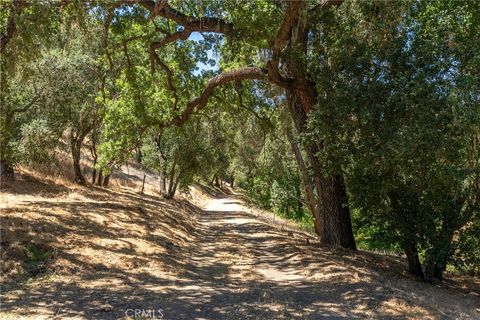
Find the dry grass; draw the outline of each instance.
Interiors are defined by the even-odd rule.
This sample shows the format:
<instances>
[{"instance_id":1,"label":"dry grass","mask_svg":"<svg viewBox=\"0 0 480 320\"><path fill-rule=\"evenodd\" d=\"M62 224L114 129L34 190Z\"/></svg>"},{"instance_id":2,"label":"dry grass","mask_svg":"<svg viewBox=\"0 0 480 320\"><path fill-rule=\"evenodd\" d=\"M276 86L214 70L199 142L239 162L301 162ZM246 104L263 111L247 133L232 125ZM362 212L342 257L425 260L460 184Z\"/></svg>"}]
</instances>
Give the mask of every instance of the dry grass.
<instances>
[{"instance_id":1,"label":"dry grass","mask_svg":"<svg viewBox=\"0 0 480 320\"><path fill-rule=\"evenodd\" d=\"M188 203L167 201L154 196L139 196L128 189L109 190L93 187L88 188L75 185L60 178L43 179L42 174L30 175L27 170L22 170L15 184L1 194L2 226L2 243L7 246L3 248L2 253L13 253L13 259L2 259L2 280L5 281L24 271L17 268L19 259L25 258L27 247L32 244L41 244L53 252L55 257L49 267L54 272L64 274L81 266L90 268L101 265L107 268L124 263L128 265L132 259L141 264L142 259L138 259L138 255L163 254L166 249L154 247L160 243L172 243L179 246L190 238L195 218ZM110 252L105 252L106 248L116 248ZM122 255L122 252L128 253L131 249L131 254Z\"/></svg>"},{"instance_id":2,"label":"dry grass","mask_svg":"<svg viewBox=\"0 0 480 320\"><path fill-rule=\"evenodd\" d=\"M280 219L273 224L268 213L245 207L240 198L213 190L194 188L177 199L168 201L157 196L155 179L147 180L146 195L139 195L141 170L132 166L128 170L125 184L125 169L110 190L73 185L65 176L52 177L27 168L21 168L17 183L0 194L1 226L2 309L0 319L39 319L44 318L115 319L124 318L127 309L163 309L167 319L296 319L351 318L386 319L480 319L480 279L448 274L446 281L432 286L411 278L405 272L404 260L396 257L371 253L321 248L312 237ZM38 261L29 262L32 249L37 250Z\"/></svg>"}]
</instances>

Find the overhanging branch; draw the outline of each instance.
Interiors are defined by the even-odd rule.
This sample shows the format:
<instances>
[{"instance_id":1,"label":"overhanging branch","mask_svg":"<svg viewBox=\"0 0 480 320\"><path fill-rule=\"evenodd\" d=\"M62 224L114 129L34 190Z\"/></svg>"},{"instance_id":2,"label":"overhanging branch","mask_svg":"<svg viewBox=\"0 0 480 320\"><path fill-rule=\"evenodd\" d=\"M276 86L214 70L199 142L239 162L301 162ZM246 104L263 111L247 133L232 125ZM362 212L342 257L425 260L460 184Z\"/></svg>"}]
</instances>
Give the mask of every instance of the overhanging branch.
<instances>
[{"instance_id":1,"label":"overhanging branch","mask_svg":"<svg viewBox=\"0 0 480 320\"><path fill-rule=\"evenodd\" d=\"M266 79L266 70L256 67L245 67L233 70L222 73L210 79L207 83L204 89L200 95L190 100L187 104L187 106L182 113L171 120L166 126L175 125L180 126L184 124L195 110L200 110L205 107L209 99L216 87L217 87L231 81L238 81L250 79L253 80L261 80Z\"/></svg>"},{"instance_id":2,"label":"overhanging branch","mask_svg":"<svg viewBox=\"0 0 480 320\"><path fill-rule=\"evenodd\" d=\"M157 3L151 0L140 0L135 2L137 2L149 11L152 17L160 16L172 20L186 29L199 32L211 32L227 34L233 30L233 25L220 18L214 17L208 17L196 18L188 16L168 5L167 1L163 0Z\"/></svg>"}]
</instances>

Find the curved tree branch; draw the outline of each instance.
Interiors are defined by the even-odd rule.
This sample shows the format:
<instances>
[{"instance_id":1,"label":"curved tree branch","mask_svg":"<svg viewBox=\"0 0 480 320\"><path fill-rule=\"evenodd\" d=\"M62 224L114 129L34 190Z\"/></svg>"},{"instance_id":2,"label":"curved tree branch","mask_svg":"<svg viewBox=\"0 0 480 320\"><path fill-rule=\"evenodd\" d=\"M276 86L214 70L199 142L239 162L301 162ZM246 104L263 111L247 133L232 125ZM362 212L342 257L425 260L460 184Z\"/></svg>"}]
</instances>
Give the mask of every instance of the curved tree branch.
<instances>
[{"instance_id":1,"label":"curved tree branch","mask_svg":"<svg viewBox=\"0 0 480 320\"><path fill-rule=\"evenodd\" d=\"M291 29L296 23L299 17L303 1L299 0L293 0L291 1L287 1L287 7L282 21L274 39L273 39L271 47L272 55L271 59L267 63L267 68L269 72L269 79L285 89L290 86L289 81L284 78L280 73L279 69L281 52L288 43L289 39L291 36Z\"/></svg>"},{"instance_id":2,"label":"curved tree branch","mask_svg":"<svg viewBox=\"0 0 480 320\"><path fill-rule=\"evenodd\" d=\"M113 19L115 10L117 8L123 4L123 0L118 2L114 3L109 6L106 11L106 15L105 20L103 25L104 29L104 33L103 42L105 52L109 65L109 69L113 71L114 65L108 48L109 42L109 28Z\"/></svg>"},{"instance_id":3,"label":"curved tree branch","mask_svg":"<svg viewBox=\"0 0 480 320\"><path fill-rule=\"evenodd\" d=\"M159 16L172 20L179 25L183 27L183 29L177 32L171 34L167 34L162 40L154 42L150 45L150 50L155 50L178 40L186 40L194 32L206 32L221 33L225 34L231 32L233 29L233 25L219 18L213 17L192 18L176 10L169 6L167 0L160 0L159 2L144 0L136 1L149 11L152 18ZM166 32L161 29L162 34Z\"/></svg>"},{"instance_id":4,"label":"curved tree branch","mask_svg":"<svg viewBox=\"0 0 480 320\"><path fill-rule=\"evenodd\" d=\"M178 99L175 87L173 83L173 76L171 71L166 64L162 62L155 50L175 41L188 39L192 32L202 32L227 33L231 32L233 29L233 25L219 18L212 17L192 18L174 9L169 5L167 0L160 0L156 2L149 0L139 0L138 3L149 11L152 18L159 16L172 20L183 28L182 30L171 34L166 33L166 35L162 40L151 43L150 48L150 53L152 60L152 70L154 70L154 65L157 64L166 72L167 78L167 86L175 95L175 107L176 109ZM160 31L165 34L165 29Z\"/></svg>"},{"instance_id":5,"label":"curved tree branch","mask_svg":"<svg viewBox=\"0 0 480 320\"><path fill-rule=\"evenodd\" d=\"M291 29L296 23L299 17L301 8L304 2L300 0L292 0L287 2L287 7L282 21L279 28L273 41L272 48L272 56L278 56L280 52L287 44L291 35Z\"/></svg>"},{"instance_id":6,"label":"curved tree branch","mask_svg":"<svg viewBox=\"0 0 480 320\"><path fill-rule=\"evenodd\" d=\"M292 35L292 28L297 24L304 1L300 0L292 0L287 2L287 8L282 22L272 43L272 58L267 64L265 70L258 67L245 67L219 74L208 81L206 86L200 95L190 100L182 114L175 117L164 126L175 125L179 126L185 123L195 110L200 110L205 107L209 98L216 87L231 81L239 81L247 79L267 79L271 82L283 88L289 89L294 88L303 88L309 79L285 78L279 73L280 57L281 51L286 47ZM172 20L184 29L173 34L169 34L163 39L157 42L152 43L150 47L151 53L156 62L161 62L155 50L177 40L184 40L188 38L192 32L211 32L227 34L234 30L233 25L219 18L213 17L207 17L198 19L190 17L180 12L168 5L167 0L161 0L157 2L150 0L137 0L137 2L149 11L152 17L160 16ZM320 7L324 8L334 4L338 4L342 0L321 0ZM167 80L172 86L171 79L171 72L165 64L158 63L167 72Z\"/></svg>"},{"instance_id":7,"label":"curved tree branch","mask_svg":"<svg viewBox=\"0 0 480 320\"><path fill-rule=\"evenodd\" d=\"M193 18L188 16L183 13L176 10L169 5L166 0L161 0L159 3L151 0L140 0L135 2L137 2L149 11L152 17L160 16L172 20L186 29L190 29L192 31L203 32L228 33L233 30L233 25L220 18L212 17Z\"/></svg>"},{"instance_id":8,"label":"curved tree branch","mask_svg":"<svg viewBox=\"0 0 480 320\"><path fill-rule=\"evenodd\" d=\"M164 71L166 73L167 79L167 88L174 94L175 104L175 110L177 109L178 99L177 91L173 80L173 73L169 67L161 60L159 56L153 48L151 48L150 51L152 62L152 72L156 71L155 70L155 63L159 65Z\"/></svg>"},{"instance_id":9,"label":"curved tree branch","mask_svg":"<svg viewBox=\"0 0 480 320\"><path fill-rule=\"evenodd\" d=\"M193 31L189 29L185 29L181 31L173 34L168 34L166 37L159 41L153 42L150 46L150 48L154 50L158 48L162 47L170 43L174 42L178 40L186 40L190 36Z\"/></svg>"},{"instance_id":10,"label":"curved tree branch","mask_svg":"<svg viewBox=\"0 0 480 320\"><path fill-rule=\"evenodd\" d=\"M233 81L238 81L250 79L255 79L259 80L266 79L266 70L256 67L245 67L233 70L222 73L210 79L202 92L199 96L195 97L188 102L186 109L182 113L171 120L166 126L173 125L181 126L186 122L195 110L200 110L205 107L215 88L228 82Z\"/></svg>"},{"instance_id":11,"label":"curved tree branch","mask_svg":"<svg viewBox=\"0 0 480 320\"><path fill-rule=\"evenodd\" d=\"M21 12L24 8L28 4L27 1L17 0L13 0L13 4L8 17L5 30L3 34L1 35L0 40L0 52L4 51L8 43L12 38L16 30L16 25L15 20L17 16L21 14Z\"/></svg>"}]
</instances>

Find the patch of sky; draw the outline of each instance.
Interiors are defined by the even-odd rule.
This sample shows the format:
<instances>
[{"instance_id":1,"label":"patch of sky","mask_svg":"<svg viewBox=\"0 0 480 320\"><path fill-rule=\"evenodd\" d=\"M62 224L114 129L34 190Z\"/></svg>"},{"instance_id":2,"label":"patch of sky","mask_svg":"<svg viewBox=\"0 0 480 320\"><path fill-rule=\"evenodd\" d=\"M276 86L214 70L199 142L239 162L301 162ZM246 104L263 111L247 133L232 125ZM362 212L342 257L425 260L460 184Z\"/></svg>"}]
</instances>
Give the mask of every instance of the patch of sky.
<instances>
[{"instance_id":1,"label":"patch of sky","mask_svg":"<svg viewBox=\"0 0 480 320\"><path fill-rule=\"evenodd\" d=\"M195 76L196 75L201 75L203 72L208 71L214 71L214 72L219 70L219 59L220 59L219 55L215 53L212 49L208 49L206 53L209 60L214 61L214 65L208 64L201 62L202 61L197 62L197 67L198 69L194 71ZM198 32L192 32L188 39L189 40L199 43L204 40L204 38L202 34Z\"/></svg>"}]
</instances>

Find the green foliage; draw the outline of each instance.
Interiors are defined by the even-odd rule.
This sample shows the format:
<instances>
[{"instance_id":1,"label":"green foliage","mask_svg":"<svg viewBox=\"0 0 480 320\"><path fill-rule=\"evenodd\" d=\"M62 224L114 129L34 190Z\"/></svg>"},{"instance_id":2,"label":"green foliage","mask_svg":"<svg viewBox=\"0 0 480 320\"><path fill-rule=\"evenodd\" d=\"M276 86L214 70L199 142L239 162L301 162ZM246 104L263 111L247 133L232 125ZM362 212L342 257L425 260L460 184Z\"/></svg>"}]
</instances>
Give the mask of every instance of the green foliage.
<instances>
[{"instance_id":1,"label":"green foliage","mask_svg":"<svg viewBox=\"0 0 480 320\"><path fill-rule=\"evenodd\" d=\"M1 157L10 167L19 162L30 164L35 163L50 166L54 165L53 151L64 130L69 129L72 137L83 136L93 127L99 115L98 105L95 101L99 89L101 70L97 60L99 52L99 42L91 38L91 33L97 30L98 24L91 19L84 19L81 24L72 10L67 18L60 15L56 6L52 6L48 3L28 2L17 18L15 33L1 57L1 100L2 104L1 121ZM31 28L34 17L46 24L35 30ZM36 49L29 50L22 46L30 46ZM44 13L48 16L38 17Z\"/></svg>"},{"instance_id":2,"label":"green foliage","mask_svg":"<svg viewBox=\"0 0 480 320\"><path fill-rule=\"evenodd\" d=\"M35 119L22 125L21 130L21 137L17 143L16 147L19 159L24 163L30 165L39 164L47 167L51 167L55 164L54 159L54 151L59 139L58 133L54 132L51 128L51 125L44 119Z\"/></svg>"},{"instance_id":3,"label":"green foliage","mask_svg":"<svg viewBox=\"0 0 480 320\"><path fill-rule=\"evenodd\" d=\"M419 2L384 8L381 4L355 3L339 8L335 19L330 20L318 42L319 54L326 63L312 65L318 75L319 107L311 124L311 135L305 138L323 141L326 146L319 155L329 172L344 172L354 212L353 221L362 245L368 248L395 250L407 241L413 241L423 253L426 264L441 264L453 254L452 241L453 234L467 225L478 215L479 150L477 141L480 130L478 95L472 92L479 92L478 81L474 84L471 72L479 73L478 37L480 30L478 21L472 13L479 8L466 2L444 3ZM376 17L372 23L372 6ZM463 46L467 39L470 47Z\"/></svg>"},{"instance_id":4,"label":"green foliage","mask_svg":"<svg viewBox=\"0 0 480 320\"><path fill-rule=\"evenodd\" d=\"M269 118L270 125L266 127L262 125L262 118L252 118L242 124L236 136L237 143L242 146L236 150L233 166L238 185L243 188L251 202L265 209L273 211L282 217L296 221L306 229L312 231L313 227L312 217L305 204L305 198L300 175L288 141L281 131L275 129L285 125L280 116L280 110L276 110ZM263 127L265 131L259 131L257 127Z\"/></svg>"},{"instance_id":5,"label":"green foliage","mask_svg":"<svg viewBox=\"0 0 480 320\"><path fill-rule=\"evenodd\" d=\"M451 258L451 263L457 270L466 271L476 276L480 275L480 222L478 214L476 217L460 230L456 234L454 237L453 246L453 254Z\"/></svg>"},{"instance_id":6,"label":"green foliage","mask_svg":"<svg viewBox=\"0 0 480 320\"><path fill-rule=\"evenodd\" d=\"M27 271L30 276L36 276L43 273L47 272L47 264L53 253L43 246L41 245L33 244L27 247L26 255L27 253L26 268Z\"/></svg>"},{"instance_id":7,"label":"green foliage","mask_svg":"<svg viewBox=\"0 0 480 320\"><path fill-rule=\"evenodd\" d=\"M159 138L158 144L154 150L154 155L158 159L147 162L150 166L159 170L163 167L167 172L171 172L173 166L175 166L175 172L174 176L178 180L179 186L185 188L192 184L195 178L200 176L206 172L210 172L208 166L209 148L213 148L206 144L202 136L204 133L201 126L190 123L184 126L169 128L164 130ZM147 158L148 160L148 153L146 149L142 149ZM163 157L163 161L159 161L158 156L159 152L161 157Z\"/></svg>"},{"instance_id":8,"label":"green foliage","mask_svg":"<svg viewBox=\"0 0 480 320\"><path fill-rule=\"evenodd\" d=\"M27 263L37 264L38 263L44 262L51 256L51 252L40 246L34 245L32 245L28 247L27 252Z\"/></svg>"}]
</instances>

